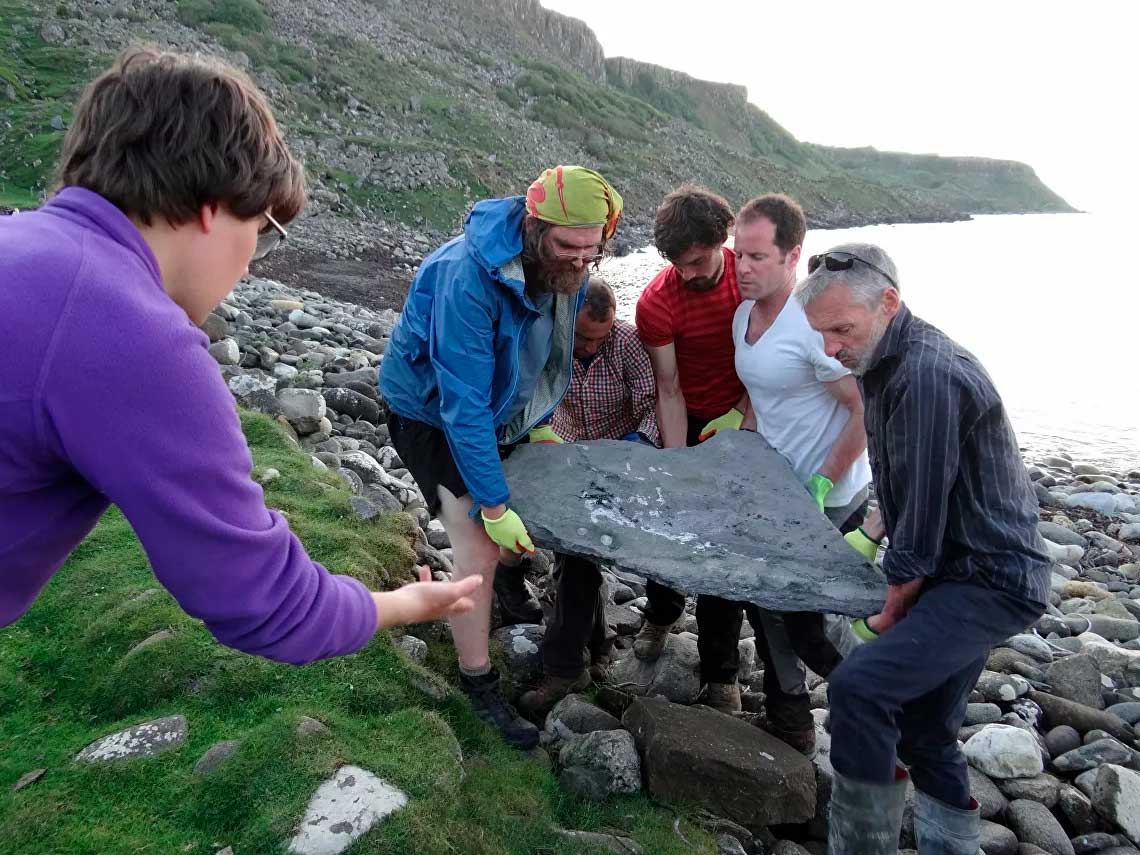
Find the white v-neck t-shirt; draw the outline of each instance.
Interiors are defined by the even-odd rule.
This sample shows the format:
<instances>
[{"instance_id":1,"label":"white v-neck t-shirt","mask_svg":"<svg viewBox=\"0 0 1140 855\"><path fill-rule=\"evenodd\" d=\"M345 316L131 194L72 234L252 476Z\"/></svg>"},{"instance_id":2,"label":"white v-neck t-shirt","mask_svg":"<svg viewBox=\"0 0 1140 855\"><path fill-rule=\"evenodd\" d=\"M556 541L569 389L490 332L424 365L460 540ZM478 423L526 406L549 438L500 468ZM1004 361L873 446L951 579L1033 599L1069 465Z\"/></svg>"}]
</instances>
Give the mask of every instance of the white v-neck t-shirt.
<instances>
[{"instance_id":1,"label":"white v-neck t-shirt","mask_svg":"<svg viewBox=\"0 0 1140 855\"><path fill-rule=\"evenodd\" d=\"M733 321L736 371L747 390L756 415L758 432L787 459L801 482L805 484L823 464L850 417L850 411L831 394L825 384L840 379L850 373L840 362L826 355L822 336L811 327L798 300L792 294L770 328L753 344L746 343L749 315L756 301L744 300L737 309ZM841 507L851 502L859 491L869 484L872 476L865 450L837 481L825 501L826 507Z\"/></svg>"}]
</instances>

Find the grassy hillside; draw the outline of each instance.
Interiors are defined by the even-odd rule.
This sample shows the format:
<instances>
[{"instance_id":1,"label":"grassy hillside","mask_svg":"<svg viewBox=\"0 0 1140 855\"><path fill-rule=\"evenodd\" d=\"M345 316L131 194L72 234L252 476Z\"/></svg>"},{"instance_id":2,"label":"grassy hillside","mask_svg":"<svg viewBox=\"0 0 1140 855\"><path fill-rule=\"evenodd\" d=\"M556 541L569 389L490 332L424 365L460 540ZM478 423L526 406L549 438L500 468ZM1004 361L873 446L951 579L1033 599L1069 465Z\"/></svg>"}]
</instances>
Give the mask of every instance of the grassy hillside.
<instances>
[{"instance_id":1,"label":"grassy hillside","mask_svg":"<svg viewBox=\"0 0 1140 855\"><path fill-rule=\"evenodd\" d=\"M406 791L410 805L359 840L350 853L566 853L586 851L556 837L550 828L624 829L652 853L713 852L708 834L682 820L681 830L695 847L686 846L673 830L675 815L641 798L621 799L601 808L566 797L545 767L506 747L471 714L462 697L452 690L443 703L432 700L416 685L441 679L406 661L384 635L357 654L296 669L222 648L158 586L135 537L119 512L112 510L61 569L27 616L0 633L0 850L25 855L116 855L130 853L213 853L227 845L237 854L282 852L315 787L341 765L356 763ZM242 416L257 472L272 465L282 476L266 487L266 503L284 511L312 554L334 571L352 574L371 585L392 584L410 574L412 521L402 513L369 523L353 519L340 480L314 471L307 457L290 449L278 427L263 415ZM186 745L153 759L95 766L72 764L74 754L99 737L142 721L177 713L190 720ZM210 775L194 775L192 766L211 744L233 738L243 743L234 758ZM294 729L302 715L319 719L330 732L301 738ZM25 772L45 767L45 777L17 793L11 787ZM132 652L137 644L162 629L171 637ZM457 739L465 759L463 776L454 754ZM436 650L433 659L453 666L453 657Z\"/></svg>"},{"instance_id":2,"label":"grassy hillside","mask_svg":"<svg viewBox=\"0 0 1140 855\"><path fill-rule=\"evenodd\" d=\"M591 65L601 50L585 25L547 13L533 0L130 0L116 6L84 4L70 0L0 0L0 204L29 204L44 191L74 96L84 81L131 40L218 53L249 69L267 90L294 146L304 155L324 210L348 218L366 217L448 232L477 197L520 191L541 169L556 162L579 162L601 169L627 197L627 222L646 222L662 194L684 181L698 180L738 202L758 192L781 190L799 198L815 224L951 219L975 212L1068 209L1027 167L999 162L840 150L800 142L748 100L742 87L698 81L676 72L619 58ZM996 164L1002 180L988 181L986 164Z\"/></svg>"}]
</instances>

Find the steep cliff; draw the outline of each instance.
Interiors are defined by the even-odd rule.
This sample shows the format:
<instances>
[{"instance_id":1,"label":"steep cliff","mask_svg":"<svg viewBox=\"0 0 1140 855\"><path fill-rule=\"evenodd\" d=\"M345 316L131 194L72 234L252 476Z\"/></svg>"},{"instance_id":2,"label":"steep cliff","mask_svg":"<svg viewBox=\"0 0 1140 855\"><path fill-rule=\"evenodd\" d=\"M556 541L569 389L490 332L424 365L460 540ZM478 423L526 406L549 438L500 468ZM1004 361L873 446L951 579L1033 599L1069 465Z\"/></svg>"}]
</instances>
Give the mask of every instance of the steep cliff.
<instances>
[{"instance_id":1,"label":"steep cliff","mask_svg":"<svg viewBox=\"0 0 1140 855\"><path fill-rule=\"evenodd\" d=\"M614 181L628 200L626 227L646 223L662 194L684 181L699 181L738 203L758 192L784 191L801 200L815 225L957 219L974 212L1068 210L1024 163L829 148L801 142L749 100L745 87L698 80L683 73L621 57L606 58L592 31L582 22L547 10L534 0L33 0L0 0L0 204L32 204L43 193L79 87L130 42L144 40L179 49L213 51L248 69L269 95L293 146L305 156L314 190L310 213L359 223L400 222L425 230L452 231L472 201L484 195L517 192L543 168L557 162L578 162L597 168Z\"/></svg>"}]
</instances>

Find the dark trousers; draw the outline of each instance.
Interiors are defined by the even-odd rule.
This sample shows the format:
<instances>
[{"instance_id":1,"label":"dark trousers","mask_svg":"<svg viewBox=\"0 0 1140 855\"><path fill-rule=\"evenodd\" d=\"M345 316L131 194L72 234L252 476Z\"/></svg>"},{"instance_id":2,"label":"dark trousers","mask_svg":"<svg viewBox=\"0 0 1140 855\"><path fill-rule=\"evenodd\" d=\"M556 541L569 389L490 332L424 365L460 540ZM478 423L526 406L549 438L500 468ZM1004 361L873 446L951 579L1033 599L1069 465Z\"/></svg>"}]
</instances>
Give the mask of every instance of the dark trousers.
<instances>
[{"instance_id":1,"label":"dark trousers","mask_svg":"<svg viewBox=\"0 0 1140 855\"><path fill-rule=\"evenodd\" d=\"M647 605L643 612L645 619L649 622L659 626L671 625L677 621L684 612L685 602L685 595L653 580L648 580L646 586ZM686 442L688 448L699 444L699 436L710 419L687 414L687 433Z\"/></svg>"},{"instance_id":2,"label":"dark trousers","mask_svg":"<svg viewBox=\"0 0 1140 855\"><path fill-rule=\"evenodd\" d=\"M604 596L602 592L602 577L598 567L593 561L577 556L556 554L554 571L557 581L557 590L553 615L546 628L543 644L544 673L558 677L576 677L590 664L592 657L604 653L608 646Z\"/></svg>"},{"instance_id":3,"label":"dark trousers","mask_svg":"<svg viewBox=\"0 0 1140 855\"><path fill-rule=\"evenodd\" d=\"M909 766L915 788L954 807L968 809L971 799L965 760L956 739L965 716L967 701L993 645L1023 630L1041 615L1045 606L972 582L942 582L924 591L907 616L877 639L856 649L832 674L829 687L832 744L831 761L838 773L855 780L882 785L895 781L896 758Z\"/></svg>"},{"instance_id":4,"label":"dark trousers","mask_svg":"<svg viewBox=\"0 0 1140 855\"><path fill-rule=\"evenodd\" d=\"M773 728L796 732L812 727L809 698L806 694L789 692L792 687L782 687L758 610L754 605L703 595L698 599L696 612L699 630L698 642L702 682L731 683L736 680L739 663L738 641L745 610L755 633L757 654L764 666L765 709ZM783 622L795 654L810 668L822 677L827 677L839 664L841 657L825 634L822 614L811 612L781 612L778 616ZM867 505L864 497L853 509L839 509L844 517L835 520L832 508L826 510L843 535L862 524Z\"/></svg>"}]
</instances>

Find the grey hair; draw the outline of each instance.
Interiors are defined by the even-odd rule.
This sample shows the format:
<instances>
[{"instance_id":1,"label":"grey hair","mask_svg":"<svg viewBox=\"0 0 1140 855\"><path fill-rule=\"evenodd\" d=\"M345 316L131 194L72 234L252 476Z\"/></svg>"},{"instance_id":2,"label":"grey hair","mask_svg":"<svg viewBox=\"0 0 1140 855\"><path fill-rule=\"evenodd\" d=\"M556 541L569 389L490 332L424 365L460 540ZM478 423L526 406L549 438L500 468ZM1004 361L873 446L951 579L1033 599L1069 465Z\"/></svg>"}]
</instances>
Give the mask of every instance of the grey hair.
<instances>
[{"instance_id":1,"label":"grey hair","mask_svg":"<svg viewBox=\"0 0 1140 855\"><path fill-rule=\"evenodd\" d=\"M876 245L867 243L844 243L829 249L827 253L847 253L871 264L856 262L849 270L829 271L823 263L796 286L795 294L802 306L806 307L819 297L833 284L842 283L850 289L855 300L870 308L878 306L885 291L889 288L900 290L897 269L893 261L885 251ZM893 283L873 267L889 275Z\"/></svg>"}]
</instances>

